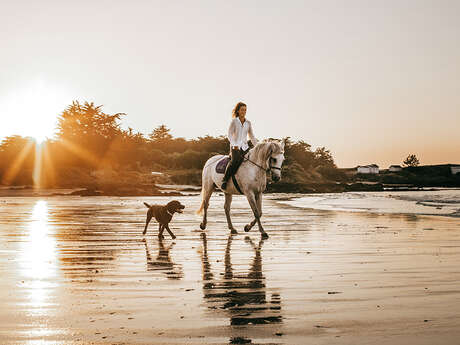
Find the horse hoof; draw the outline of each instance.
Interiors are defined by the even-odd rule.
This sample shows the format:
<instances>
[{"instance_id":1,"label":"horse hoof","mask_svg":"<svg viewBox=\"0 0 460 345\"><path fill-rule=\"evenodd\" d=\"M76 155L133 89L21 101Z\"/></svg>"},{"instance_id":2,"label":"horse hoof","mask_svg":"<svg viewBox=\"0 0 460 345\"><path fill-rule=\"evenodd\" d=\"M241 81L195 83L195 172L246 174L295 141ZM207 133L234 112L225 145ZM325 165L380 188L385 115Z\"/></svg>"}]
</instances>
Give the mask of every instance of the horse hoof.
<instances>
[{"instance_id":1,"label":"horse hoof","mask_svg":"<svg viewBox=\"0 0 460 345\"><path fill-rule=\"evenodd\" d=\"M264 239L268 239L269 237L269 235L268 234L264 232L265 233L261 233L261 238Z\"/></svg>"},{"instance_id":2,"label":"horse hoof","mask_svg":"<svg viewBox=\"0 0 460 345\"><path fill-rule=\"evenodd\" d=\"M238 234L237 230L235 229L231 229L231 234Z\"/></svg>"},{"instance_id":3,"label":"horse hoof","mask_svg":"<svg viewBox=\"0 0 460 345\"><path fill-rule=\"evenodd\" d=\"M200 225L200 229L203 230L205 230L206 226L206 224L205 226L202 222Z\"/></svg>"},{"instance_id":4,"label":"horse hoof","mask_svg":"<svg viewBox=\"0 0 460 345\"><path fill-rule=\"evenodd\" d=\"M244 230L245 232L249 232L250 231L250 227L248 223L247 225L244 226Z\"/></svg>"}]
</instances>

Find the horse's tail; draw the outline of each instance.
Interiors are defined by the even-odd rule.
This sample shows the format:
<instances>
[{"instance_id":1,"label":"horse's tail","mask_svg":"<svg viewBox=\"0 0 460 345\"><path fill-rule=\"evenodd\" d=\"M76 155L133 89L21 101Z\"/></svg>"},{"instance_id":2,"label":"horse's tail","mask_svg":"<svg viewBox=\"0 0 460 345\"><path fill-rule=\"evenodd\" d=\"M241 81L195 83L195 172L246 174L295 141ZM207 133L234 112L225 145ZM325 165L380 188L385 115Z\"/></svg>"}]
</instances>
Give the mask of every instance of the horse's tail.
<instances>
[{"instance_id":1,"label":"horse's tail","mask_svg":"<svg viewBox=\"0 0 460 345\"><path fill-rule=\"evenodd\" d=\"M144 205L148 208L152 207L150 206L152 205L147 204L149 203L144 202Z\"/></svg>"},{"instance_id":2,"label":"horse's tail","mask_svg":"<svg viewBox=\"0 0 460 345\"><path fill-rule=\"evenodd\" d=\"M204 206L204 187L202 184L201 195L201 201L202 199L200 206L200 207L196 212L197 215L201 215L203 214Z\"/></svg>"}]
</instances>

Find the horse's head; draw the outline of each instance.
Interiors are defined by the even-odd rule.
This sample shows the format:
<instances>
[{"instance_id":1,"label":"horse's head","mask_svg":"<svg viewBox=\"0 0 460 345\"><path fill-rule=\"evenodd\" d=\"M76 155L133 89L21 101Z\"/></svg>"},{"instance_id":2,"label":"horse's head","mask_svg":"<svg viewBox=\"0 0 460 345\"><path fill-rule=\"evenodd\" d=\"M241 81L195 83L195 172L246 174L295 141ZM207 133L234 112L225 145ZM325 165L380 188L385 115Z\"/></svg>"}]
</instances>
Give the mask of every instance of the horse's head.
<instances>
[{"instance_id":1,"label":"horse's head","mask_svg":"<svg viewBox=\"0 0 460 345\"><path fill-rule=\"evenodd\" d=\"M271 177L274 182L280 181L281 177L281 168L285 158L284 153L285 142L272 139L267 139L258 143L250 152L250 156L249 160L259 168L271 173ZM254 160L250 159L253 158Z\"/></svg>"},{"instance_id":2,"label":"horse's head","mask_svg":"<svg viewBox=\"0 0 460 345\"><path fill-rule=\"evenodd\" d=\"M281 169L284 159L285 159L284 154L284 148L285 144L284 139L281 143L277 141L270 141L270 145L268 151L267 165L268 169L271 173L271 177L274 182L280 181L281 177Z\"/></svg>"}]
</instances>

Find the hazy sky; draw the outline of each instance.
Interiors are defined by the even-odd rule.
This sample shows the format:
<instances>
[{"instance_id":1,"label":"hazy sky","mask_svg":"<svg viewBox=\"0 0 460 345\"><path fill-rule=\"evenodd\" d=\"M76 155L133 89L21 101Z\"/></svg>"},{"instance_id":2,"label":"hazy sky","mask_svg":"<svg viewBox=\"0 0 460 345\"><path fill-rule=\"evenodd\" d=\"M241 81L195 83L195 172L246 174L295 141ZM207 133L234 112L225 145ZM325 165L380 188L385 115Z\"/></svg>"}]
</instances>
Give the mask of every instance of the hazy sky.
<instances>
[{"instance_id":1,"label":"hazy sky","mask_svg":"<svg viewBox=\"0 0 460 345\"><path fill-rule=\"evenodd\" d=\"M93 101L109 113L124 112L128 114L121 123L145 134L162 123L168 126L175 137L195 138L199 136L226 134L233 105L240 100L248 104L247 116L252 122L257 138L286 136L330 149L339 167L376 163L383 167L400 163L410 153L415 153L423 164L460 163L460 1L349 0L335 1L115 1L39 1L1 0L0 5L0 138L10 134L33 135L51 133L56 115L74 100Z\"/></svg>"}]
</instances>

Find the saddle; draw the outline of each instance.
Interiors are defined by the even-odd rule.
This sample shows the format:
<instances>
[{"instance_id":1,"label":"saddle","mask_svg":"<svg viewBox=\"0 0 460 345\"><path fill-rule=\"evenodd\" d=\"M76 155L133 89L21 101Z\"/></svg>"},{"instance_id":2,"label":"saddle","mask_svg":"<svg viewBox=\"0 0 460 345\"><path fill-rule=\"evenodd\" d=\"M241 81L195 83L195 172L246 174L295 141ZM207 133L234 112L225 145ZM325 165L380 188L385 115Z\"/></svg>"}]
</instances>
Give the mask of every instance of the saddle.
<instances>
[{"instance_id":1,"label":"saddle","mask_svg":"<svg viewBox=\"0 0 460 345\"><path fill-rule=\"evenodd\" d=\"M217 173L219 173L224 174L227 166L230 161L230 156L226 155L228 156L225 156L217 163L216 168L215 167Z\"/></svg>"},{"instance_id":2,"label":"saddle","mask_svg":"<svg viewBox=\"0 0 460 345\"><path fill-rule=\"evenodd\" d=\"M232 158L228 155L226 155L217 163L216 168L215 167L217 173L219 173L224 174L227 166L231 159ZM244 158L247 153L249 152L250 148L246 149L248 150L242 151L242 157Z\"/></svg>"}]
</instances>

